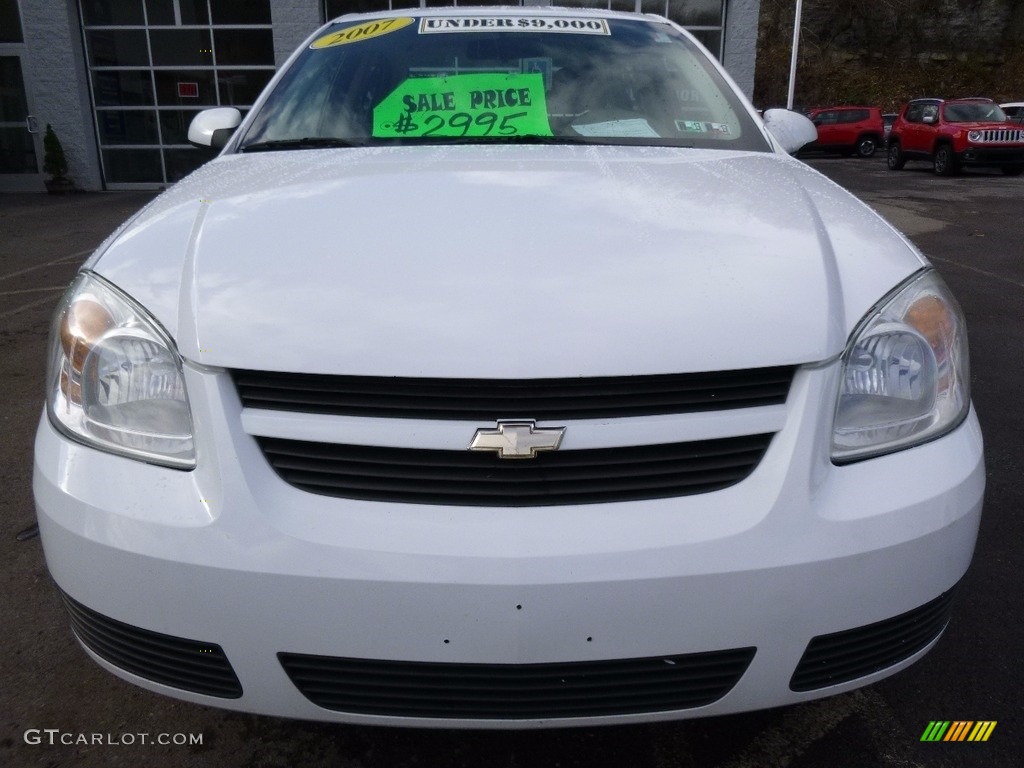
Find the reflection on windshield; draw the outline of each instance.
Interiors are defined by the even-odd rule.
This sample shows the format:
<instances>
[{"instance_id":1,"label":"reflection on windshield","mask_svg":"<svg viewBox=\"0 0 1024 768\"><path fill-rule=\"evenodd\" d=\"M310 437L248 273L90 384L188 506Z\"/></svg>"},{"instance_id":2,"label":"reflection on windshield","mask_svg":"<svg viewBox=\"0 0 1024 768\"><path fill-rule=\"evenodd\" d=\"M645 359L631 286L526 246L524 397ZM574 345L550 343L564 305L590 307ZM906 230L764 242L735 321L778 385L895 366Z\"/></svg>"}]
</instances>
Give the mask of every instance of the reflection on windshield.
<instances>
[{"instance_id":1,"label":"reflection on windshield","mask_svg":"<svg viewBox=\"0 0 1024 768\"><path fill-rule=\"evenodd\" d=\"M976 122L1005 122L1007 118L1005 114L999 106L994 103L966 103L946 104L944 108L944 117L947 122L959 123Z\"/></svg>"}]
</instances>

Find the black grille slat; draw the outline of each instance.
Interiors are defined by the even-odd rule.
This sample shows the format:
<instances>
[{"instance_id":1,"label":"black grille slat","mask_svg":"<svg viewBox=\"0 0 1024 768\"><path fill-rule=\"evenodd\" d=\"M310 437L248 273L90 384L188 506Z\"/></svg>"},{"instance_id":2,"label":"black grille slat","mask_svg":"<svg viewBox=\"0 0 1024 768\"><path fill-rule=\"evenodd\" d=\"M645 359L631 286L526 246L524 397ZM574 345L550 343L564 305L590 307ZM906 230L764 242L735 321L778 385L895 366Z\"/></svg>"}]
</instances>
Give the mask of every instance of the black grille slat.
<instances>
[{"instance_id":1,"label":"black grille slat","mask_svg":"<svg viewBox=\"0 0 1024 768\"><path fill-rule=\"evenodd\" d=\"M242 694L241 685L222 649L216 644L176 637L135 627L102 615L82 605L65 594L61 594L75 634L83 644L97 655L117 667L151 681L181 689L221 698L239 698Z\"/></svg>"},{"instance_id":2,"label":"black grille slat","mask_svg":"<svg viewBox=\"0 0 1024 768\"><path fill-rule=\"evenodd\" d=\"M386 463L361 461L357 458L336 459L313 457L306 459L297 456L282 455L275 451L275 468L279 471L293 470L299 472L323 471L339 476L362 477L398 477L408 480L426 480L435 479L439 470L445 470L445 481L478 482L481 468L489 468L490 464L476 466L450 461L446 463L432 462L425 463L394 461ZM681 459L672 457L628 462L597 458L592 462L570 460L558 465L559 479L568 482L574 480L590 481L594 479L594 469L600 469L605 477L635 477L663 475L677 465ZM709 471L747 467L760 456L761 448L736 452L725 455L685 458L687 471ZM525 483L535 482L550 474L547 468L522 467L504 473L506 482Z\"/></svg>"},{"instance_id":3,"label":"black grille slat","mask_svg":"<svg viewBox=\"0 0 1024 768\"><path fill-rule=\"evenodd\" d=\"M863 627L813 638L805 652L790 682L790 688L795 691L808 691L852 681L894 665L918 653L941 634L949 620L955 587L934 600L914 610L893 618Z\"/></svg>"},{"instance_id":4,"label":"black grille slat","mask_svg":"<svg viewBox=\"0 0 1024 768\"><path fill-rule=\"evenodd\" d=\"M429 486L419 482L409 481L404 478L375 482L363 480L351 480L345 483L339 477L323 480L318 477L303 478L300 474L289 478L295 485L305 485L344 489L385 492L391 490L401 492L414 493L434 487L440 492L445 490L448 485L436 482ZM502 482L479 481L463 489L466 494L502 496L506 494L546 496L550 494L538 481L529 483L521 479L503 479ZM560 490L562 494L610 492L627 489L633 486L605 477L561 483ZM659 476L660 482L651 481L644 484L642 488L654 490L661 488L672 489L682 484L703 486L732 481L733 475L717 474L702 476L699 485L691 482L688 475L675 475Z\"/></svg>"},{"instance_id":5,"label":"black grille slat","mask_svg":"<svg viewBox=\"0 0 1024 768\"><path fill-rule=\"evenodd\" d=\"M508 460L487 453L340 445L258 437L259 445L276 473L290 484L313 493L351 499L432 504L499 506L535 506L665 498L702 493L727 487L745 479L758 464L772 437L768 434L673 444L539 453L534 459Z\"/></svg>"},{"instance_id":6,"label":"black grille slat","mask_svg":"<svg viewBox=\"0 0 1024 768\"><path fill-rule=\"evenodd\" d=\"M675 710L707 705L723 697L737 683L754 657L753 647L725 651L645 659L510 665L428 663L353 659L278 653L281 664L300 692L317 705L330 710L359 714L444 718L512 719L592 716Z\"/></svg>"},{"instance_id":7,"label":"black grille slat","mask_svg":"<svg viewBox=\"0 0 1024 768\"><path fill-rule=\"evenodd\" d=\"M937 621L945 621L945 616L942 605L935 605L920 614L913 623L897 627L882 626L864 629L856 635L845 638L833 638L831 642L816 651L809 650L804 659L811 662L848 653L852 655L868 655L875 651L882 652L896 644L917 640L928 635Z\"/></svg>"},{"instance_id":8,"label":"black grille slat","mask_svg":"<svg viewBox=\"0 0 1024 768\"><path fill-rule=\"evenodd\" d=\"M253 408L368 417L479 420L526 418L538 420L622 417L717 410L785 403L795 368L793 366L711 373L557 379L502 380L498 379L456 380L429 378L365 377L247 371L232 372L243 406Z\"/></svg>"}]
</instances>

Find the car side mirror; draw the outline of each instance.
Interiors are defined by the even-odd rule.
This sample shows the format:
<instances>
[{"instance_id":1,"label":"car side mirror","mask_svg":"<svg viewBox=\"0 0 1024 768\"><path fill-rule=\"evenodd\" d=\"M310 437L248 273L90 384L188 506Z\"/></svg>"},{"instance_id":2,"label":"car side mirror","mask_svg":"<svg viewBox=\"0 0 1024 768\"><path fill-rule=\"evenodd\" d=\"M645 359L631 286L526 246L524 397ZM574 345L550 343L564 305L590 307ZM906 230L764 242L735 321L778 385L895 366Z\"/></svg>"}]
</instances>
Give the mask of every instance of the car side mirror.
<instances>
[{"instance_id":1,"label":"car side mirror","mask_svg":"<svg viewBox=\"0 0 1024 768\"><path fill-rule=\"evenodd\" d=\"M231 107L219 107L201 111L193 118L188 131L188 141L195 146L202 148L207 147L215 149L222 149L227 143L241 122L242 116L238 109Z\"/></svg>"},{"instance_id":2,"label":"car side mirror","mask_svg":"<svg viewBox=\"0 0 1024 768\"><path fill-rule=\"evenodd\" d=\"M765 125L774 138L786 152L792 154L805 145L817 140L817 129L814 123L805 116L793 111L779 108L766 110L763 117Z\"/></svg>"}]
</instances>

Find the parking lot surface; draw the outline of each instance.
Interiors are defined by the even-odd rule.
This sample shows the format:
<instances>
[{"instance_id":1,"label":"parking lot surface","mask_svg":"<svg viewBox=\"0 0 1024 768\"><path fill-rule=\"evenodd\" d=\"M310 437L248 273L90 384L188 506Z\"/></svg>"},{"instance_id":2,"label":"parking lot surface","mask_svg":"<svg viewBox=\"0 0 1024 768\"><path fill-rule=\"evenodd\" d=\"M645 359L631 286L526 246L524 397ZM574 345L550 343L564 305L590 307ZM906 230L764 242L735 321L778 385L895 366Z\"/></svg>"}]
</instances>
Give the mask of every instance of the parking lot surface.
<instances>
[{"instance_id":1,"label":"parking lot surface","mask_svg":"<svg viewBox=\"0 0 1024 768\"><path fill-rule=\"evenodd\" d=\"M893 174L879 154L870 160L815 158L806 161L877 209L931 258L965 308L971 336L973 398L985 433L988 477L985 511L973 566L964 581L950 626L934 650L911 668L869 688L800 706L744 715L655 725L506 733L378 729L290 721L225 712L163 698L116 679L90 661L74 640L46 568L38 538L32 538L31 456L33 435L41 411L46 339L51 310L81 261L123 220L154 196L150 193L100 193L66 196L0 195L0 377L5 395L0 446L0 603L5 647L0 659L0 766L172 766L270 768L280 766L487 766L584 766L733 767L1017 766L1024 751L1019 698L1024 676L1019 659L1024 621L1020 588L1024 462L1022 401L1024 374L1024 248L1021 243L1024 181L984 171L937 179L925 165ZM921 738L932 721L993 721L997 724L986 742L924 742Z\"/></svg>"}]
</instances>

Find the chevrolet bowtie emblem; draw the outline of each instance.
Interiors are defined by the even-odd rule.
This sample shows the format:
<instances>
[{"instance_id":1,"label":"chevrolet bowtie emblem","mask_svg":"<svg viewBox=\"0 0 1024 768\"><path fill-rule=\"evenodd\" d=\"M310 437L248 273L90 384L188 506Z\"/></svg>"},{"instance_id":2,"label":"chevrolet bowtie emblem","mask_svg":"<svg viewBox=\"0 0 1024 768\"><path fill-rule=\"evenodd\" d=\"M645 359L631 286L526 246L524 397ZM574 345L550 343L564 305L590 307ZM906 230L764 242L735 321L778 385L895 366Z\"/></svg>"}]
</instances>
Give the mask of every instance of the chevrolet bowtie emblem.
<instances>
[{"instance_id":1,"label":"chevrolet bowtie emblem","mask_svg":"<svg viewBox=\"0 0 1024 768\"><path fill-rule=\"evenodd\" d=\"M538 451L550 451L558 449L565 430L565 427L551 428L536 428L535 423L531 421L499 421L496 429L477 429L468 450L483 451L494 451L498 453L499 458L526 459L535 457Z\"/></svg>"}]
</instances>

